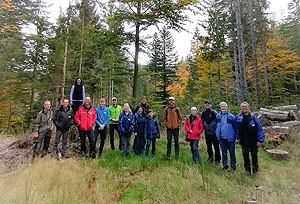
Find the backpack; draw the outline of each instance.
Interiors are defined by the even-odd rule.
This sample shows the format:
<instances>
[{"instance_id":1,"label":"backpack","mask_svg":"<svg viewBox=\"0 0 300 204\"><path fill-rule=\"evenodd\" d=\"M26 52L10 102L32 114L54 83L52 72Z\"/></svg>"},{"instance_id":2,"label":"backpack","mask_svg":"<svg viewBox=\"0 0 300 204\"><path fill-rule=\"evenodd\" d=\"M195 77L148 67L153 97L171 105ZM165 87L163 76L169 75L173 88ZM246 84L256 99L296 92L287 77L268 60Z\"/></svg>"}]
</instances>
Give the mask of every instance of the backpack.
<instances>
[{"instance_id":1,"label":"backpack","mask_svg":"<svg viewBox=\"0 0 300 204\"><path fill-rule=\"evenodd\" d=\"M166 116L166 121L168 121L168 107L165 108ZM177 113L177 117L180 117L178 116L179 108L177 107L175 107L175 112Z\"/></svg>"}]
</instances>

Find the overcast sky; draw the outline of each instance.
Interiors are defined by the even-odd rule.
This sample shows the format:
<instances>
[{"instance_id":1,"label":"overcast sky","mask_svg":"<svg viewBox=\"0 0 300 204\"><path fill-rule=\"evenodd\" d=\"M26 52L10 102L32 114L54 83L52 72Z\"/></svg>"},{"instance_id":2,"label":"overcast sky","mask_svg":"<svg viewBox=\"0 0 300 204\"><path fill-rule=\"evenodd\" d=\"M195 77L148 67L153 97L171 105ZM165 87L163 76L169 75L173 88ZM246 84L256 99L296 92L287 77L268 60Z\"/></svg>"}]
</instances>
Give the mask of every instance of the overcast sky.
<instances>
[{"instance_id":1,"label":"overcast sky","mask_svg":"<svg viewBox=\"0 0 300 204\"><path fill-rule=\"evenodd\" d=\"M176 49L180 58L184 58L189 54L190 50L190 44L192 37L193 32L195 29L197 21L200 17L191 17L191 21L194 23L190 23L185 26L185 27L189 32L172 32L175 42ZM50 21L54 23L55 23L61 8L64 12L67 7L68 7L69 3L69 0L47 0L44 1L51 5L49 8L49 13ZM290 0L270 0L271 3L269 12L273 14L273 19L279 20L283 18L284 15L286 15L287 5L289 1ZM144 64L148 61L148 57L146 55L142 54L140 56L140 63ZM152 34L152 32L148 32L145 34ZM74 0L70 0L72 2L74 2ZM152 31L155 29L151 29Z\"/></svg>"}]
</instances>

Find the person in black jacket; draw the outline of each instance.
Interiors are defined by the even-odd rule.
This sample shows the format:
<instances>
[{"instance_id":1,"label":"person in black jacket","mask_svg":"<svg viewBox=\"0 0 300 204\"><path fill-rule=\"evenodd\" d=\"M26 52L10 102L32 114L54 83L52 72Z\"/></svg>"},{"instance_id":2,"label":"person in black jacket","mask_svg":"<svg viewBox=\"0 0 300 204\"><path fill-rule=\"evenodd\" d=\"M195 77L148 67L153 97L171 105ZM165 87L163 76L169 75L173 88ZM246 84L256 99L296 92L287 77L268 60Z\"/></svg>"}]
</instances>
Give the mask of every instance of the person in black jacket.
<instances>
[{"instance_id":1,"label":"person in black jacket","mask_svg":"<svg viewBox=\"0 0 300 204\"><path fill-rule=\"evenodd\" d=\"M53 144L52 156L56 156L58 149L57 150L58 146L61 136L62 138L62 157L67 158L70 156L67 153L67 140L69 129L74 122L74 113L72 109L69 104L69 100L68 99L64 99L62 104L57 110L54 117L53 121L56 127L56 135L54 145Z\"/></svg>"},{"instance_id":2,"label":"person in black jacket","mask_svg":"<svg viewBox=\"0 0 300 204\"><path fill-rule=\"evenodd\" d=\"M217 140L216 136L216 132L215 134L217 124L216 119L217 112L213 109L212 108L212 103L209 101L205 101L205 110L201 113L201 117L203 122L205 133L205 137L207 148L208 156L209 156L208 160L209 162L213 162L214 161L213 156L213 151L212 146L214 146L215 154L215 162L218 163L220 162L221 158L219 144L218 138Z\"/></svg>"},{"instance_id":3,"label":"person in black jacket","mask_svg":"<svg viewBox=\"0 0 300 204\"><path fill-rule=\"evenodd\" d=\"M134 114L137 113L139 108L142 107L143 109L143 111L142 116L145 117L147 115L150 108L150 106L147 102L147 97L145 96L144 95L141 99L141 103L137 106L134 112Z\"/></svg>"}]
</instances>

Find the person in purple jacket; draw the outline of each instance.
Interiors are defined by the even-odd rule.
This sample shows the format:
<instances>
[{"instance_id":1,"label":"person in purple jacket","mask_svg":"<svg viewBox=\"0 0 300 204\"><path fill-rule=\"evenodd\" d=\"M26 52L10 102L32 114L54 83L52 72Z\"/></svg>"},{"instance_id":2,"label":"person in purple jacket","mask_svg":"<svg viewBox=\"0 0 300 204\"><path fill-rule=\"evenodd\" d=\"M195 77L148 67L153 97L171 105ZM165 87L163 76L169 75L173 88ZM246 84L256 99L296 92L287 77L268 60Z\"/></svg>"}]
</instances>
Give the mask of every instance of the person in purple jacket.
<instances>
[{"instance_id":1,"label":"person in purple jacket","mask_svg":"<svg viewBox=\"0 0 300 204\"><path fill-rule=\"evenodd\" d=\"M72 106L72 108L74 112L74 114L78 111L80 106L84 104L83 103L85 99L85 87L82 85L83 81L81 77L77 77L79 78L76 78L74 86L73 84L70 91L70 102Z\"/></svg>"}]
</instances>

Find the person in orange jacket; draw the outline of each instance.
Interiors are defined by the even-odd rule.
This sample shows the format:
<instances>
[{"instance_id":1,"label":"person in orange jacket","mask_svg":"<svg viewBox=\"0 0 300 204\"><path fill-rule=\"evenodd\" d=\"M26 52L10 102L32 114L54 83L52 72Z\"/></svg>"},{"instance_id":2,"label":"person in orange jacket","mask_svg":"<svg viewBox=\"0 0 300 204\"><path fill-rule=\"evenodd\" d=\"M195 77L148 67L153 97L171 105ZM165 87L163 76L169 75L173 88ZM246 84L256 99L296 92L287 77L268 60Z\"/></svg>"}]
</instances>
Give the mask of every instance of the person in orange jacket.
<instances>
[{"instance_id":1,"label":"person in orange jacket","mask_svg":"<svg viewBox=\"0 0 300 204\"><path fill-rule=\"evenodd\" d=\"M79 127L79 132L81 144L81 150L82 154L86 157L86 136L88 137L90 145L90 150L89 155L92 159L96 157L95 147L95 143L93 127L97 119L97 114L95 109L91 104L91 99L90 97L86 97L84 103L84 104L76 113L75 120Z\"/></svg>"},{"instance_id":2,"label":"person in orange jacket","mask_svg":"<svg viewBox=\"0 0 300 204\"><path fill-rule=\"evenodd\" d=\"M186 117L185 125L185 129L187 133L187 138L190 143L193 161L197 164L201 163L201 159L198 148L200 137L200 136L203 131L203 125L201 117L198 116L197 113L198 112L196 107L192 107L191 110L191 114L187 119Z\"/></svg>"}]
</instances>

